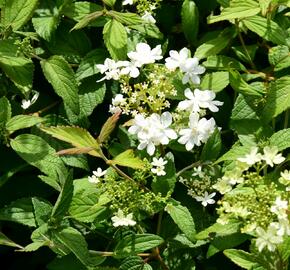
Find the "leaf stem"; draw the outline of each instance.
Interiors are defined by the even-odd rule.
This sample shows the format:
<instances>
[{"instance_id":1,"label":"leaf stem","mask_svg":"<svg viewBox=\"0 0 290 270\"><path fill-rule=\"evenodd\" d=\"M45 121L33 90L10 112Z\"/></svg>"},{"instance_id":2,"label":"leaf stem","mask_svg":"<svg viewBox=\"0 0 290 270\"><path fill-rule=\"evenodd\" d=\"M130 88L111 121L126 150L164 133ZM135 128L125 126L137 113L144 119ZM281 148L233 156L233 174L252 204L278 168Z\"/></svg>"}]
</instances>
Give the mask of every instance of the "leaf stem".
<instances>
[{"instance_id":1,"label":"leaf stem","mask_svg":"<svg viewBox=\"0 0 290 270\"><path fill-rule=\"evenodd\" d=\"M198 166L202 164L201 161L196 161L198 162L195 162L185 167L178 172L176 173L176 177L179 177L181 174L190 169Z\"/></svg>"},{"instance_id":2,"label":"leaf stem","mask_svg":"<svg viewBox=\"0 0 290 270\"><path fill-rule=\"evenodd\" d=\"M286 110L285 114L284 123L284 129L287 129L288 128L289 116L289 110Z\"/></svg>"}]
</instances>

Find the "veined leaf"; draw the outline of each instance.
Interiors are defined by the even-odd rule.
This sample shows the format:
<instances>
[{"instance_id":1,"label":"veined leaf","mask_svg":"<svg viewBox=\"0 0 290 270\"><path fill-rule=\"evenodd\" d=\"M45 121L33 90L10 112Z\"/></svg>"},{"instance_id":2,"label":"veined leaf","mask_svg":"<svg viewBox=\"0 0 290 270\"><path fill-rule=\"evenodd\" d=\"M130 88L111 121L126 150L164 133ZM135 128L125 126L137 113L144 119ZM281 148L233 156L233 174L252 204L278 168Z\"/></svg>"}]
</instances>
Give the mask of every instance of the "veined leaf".
<instances>
[{"instance_id":1,"label":"veined leaf","mask_svg":"<svg viewBox=\"0 0 290 270\"><path fill-rule=\"evenodd\" d=\"M124 260L119 268L119 270L136 270L140 269L145 270L152 270L152 267L148 264L143 261L141 257L137 256L130 256Z\"/></svg>"},{"instance_id":2,"label":"veined leaf","mask_svg":"<svg viewBox=\"0 0 290 270\"><path fill-rule=\"evenodd\" d=\"M113 7L116 1L117 0L103 0L103 2L107 5L111 7Z\"/></svg>"},{"instance_id":3,"label":"veined leaf","mask_svg":"<svg viewBox=\"0 0 290 270\"><path fill-rule=\"evenodd\" d=\"M206 61L202 63L206 68L211 69L225 70L234 69L241 71L242 71L246 70L245 66L241 63L235 59L233 58L221 55L211 55L213 56L209 56Z\"/></svg>"},{"instance_id":4,"label":"veined leaf","mask_svg":"<svg viewBox=\"0 0 290 270\"><path fill-rule=\"evenodd\" d=\"M80 20L72 29L73 30L77 30L85 27L92 22L105 14L104 13L103 11L96 11L94 12L90 14L89 14Z\"/></svg>"},{"instance_id":5,"label":"veined leaf","mask_svg":"<svg viewBox=\"0 0 290 270\"><path fill-rule=\"evenodd\" d=\"M38 226L40 226L48 222L49 219L51 215L52 209L53 208L51 204L47 201L43 199L35 197L33 197L32 200L33 207L34 209L35 219Z\"/></svg>"},{"instance_id":6,"label":"veined leaf","mask_svg":"<svg viewBox=\"0 0 290 270\"><path fill-rule=\"evenodd\" d=\"M281 27L275 22L271 20L264 18L260 16L252 16L252 17L244 19L243 22L248 29L254 32L258 35L267 40L279 45L286 45L286 41L287 35Z\"/></svg>"},{"instance_id":7,"label":"veined leaf","mask_svg":"<svg viewBox=\"0 0 290 270\"><path fill-rule=\"evenodd\" d=\"M196 235L195 224L193 219L188 209L184 206L176 204L168 203L165 209L169 214L173 220L177 225L179 228L186 236L190 241L195 242L196 240Z\"/></svg>"},{"instance_id":8,"label":"veined leaf","mask_svg":"<svg viewBox=\"0 0 290 270\"><path fill-rule=\"evenodd\" d=\"M152 24L145 23L141 24L135 25L130 25L127 27L134 29L148 37L158 39L162 39L163 37L163 35L155 24Z\"/></svg>"},{"instance_id":9,"label":"veined leaf","mask_svg":"<svg viewBox=\"0 0 290 270\"><path fill-rule=\"evenodd\" d=\"M289 49L287 46L283 45L278 45L280 46L273 47L269 50L269 54L268 55L270 64L274 66L274 71L279 71L286 68L290 67L290 56Z\"/></svg>"},{"instance_id":10,"label":"veined leaf","mask_svg":"<svg viewBox=\"0 0 290 270\"><path fill-rule=\"evenodd\" d=\"M77 84L74 73L72 69L64 58L60 56L53 56L47 60L41 61L41 66L43 70L44 74L46 78L50 83L53 87L56 93L63 99L65 106L69 107L72 112L79 115L80 109L79 104L78 89Z\"/></svg>"},{"instance_id":11,"label":"veined leaf","mask_svg":"<svg viewBox=\"0 0 290 270\"><path fill-rule=\"evenodd\" d=\"M82 148L93 147L94 150L90 151L88 154L99 157L100 156L98 152L95 150L99 149L99 145L97 142L91 135L88 131L82 128L74 126L56 126L58 127L54 127L42 128L43 131L51 135L56 138L69 143L76 147L77 148Z\"/></svg>"},{"instance_id":12,"label":"veined leaf","mask_svg":"<svg viewBox=\"0 0 290 270\"><path fill-rule=\"evenodd\" d=\"M111 55L113 59L122 60L120 59L125 59L127 54L127 33L125 27L119 22L115 19L112 19L106 23L103 30L103 37L107 48Z\"/></svg>"},{"instance_id":13,"label":"veined leaf","mask_svg":"<svg viewBox=\"0 0 290 270\"><path fill-rule=\"evenodd\" d=\"M215 92L219 92L223 90L229 83L229 72L215 72L211 73L207 73L202 79L201 86L200 84L201 89L211 90Z\"/></svg>"},{"instance_id":14,"label":"veined leaf","mask_svg":"<svg viewBox=\"0 0 290 270\"><path fill-rule=\"evenodd\" d=\"M6 127L10 134L20 129L28 128L43 122L43 120L42 118L37 116L23 115L16 115L7 122Z\"/></svg>"},{"instance_id":15,"label":"veined leaf","mask_svg":"<svg viewBox=\"0 0 290 270\"><path fill-rule=\"evenodd\" d=\"M210 160L214 160L218 157L222 147L222 143L221 138L220 131L216 128L214 132L209 138L203 147L201 155L201 160L206 161Z\"/></svg>"},{"instance_id":16,"label":"veined leaf","mask_svg":"<svg viewBox=\"0 0 290 270\"><path fill-rule=\"evenodd\" d=\"M272 135L269 140L271 146L276 146L278 149L278 151L281 151L290 147L290 139L289 141L290 135L290 128L286 129L284 129L277 132Z\"/></svg>"},{"instance_id":17,"label":"veined leaf","mask_svg":"<svg viewBox=\"0 0 290 270\"><path fill-rule=\"evenodd\" d=\"M0 109L1 107L0 114L0 127L5 127L7 121L9 121L11 117L11 106L9 101L6 97L2 97L1 99L0 97Z\"/></svg>"},{"instance_id":18,"label":"veined leaf","mask_svg":"<svg viewBox=\"0 0 290 270\"><path fill-rule=\"evenodd\" d=\"M11 247L22 248L21 246L11 240L5 235L1 232L0 233L0 245L10 246Z\"/></svg>"},{"instance_id":19,"label":"veined leaf","mask_svg":"<svg viewBox=\"0 0 290 270\"><path fill-rule=\"evenodd\" d=\"M118 165L132 168L137 169L144 169L144 163L140 158L135 156L133 151L132 149L128 149L115 157L114 159L109 161L110 164Z\"/></svg>"},{"instance_id":20,"label":"veined leaf","mask_svg":"<svg viewBox=\"0 0 290 270\"><path fill-rule=\"evenodd\" d=\"M240 19L253 16L259 13L261 10L259 3L253 0L242 0L244 1L236 0L231 0L230 2L230 6L223 9L220 15L216 16L212 15L208 17L208 20L207 20L209 24L214 23L219 21L236 19Z\"/></svg>"},{"instance_id":21,"label":"veined leaf","mask_svg":"<svg viewBox=\"0 0 290 270\"><path fill-rule=\"evenodd\" d=\"M101 144L108 140L108 139L110 135L113 131L115 128L116 124L119 119L120 115L120 111L119 113L116 113L107 119L107 120L102 127L99 135L97 139L97 141Z\"/></svg>"},{"instance_id":22,"label":"veined leaf","mask_svg":"<svg viewBox=\"0 0 290 270\"><path fill-rule=\"evenodd\" d=\"M116 19L116 20L122 24L129 25L133 25L140 24L144 23L144 21L138 14L134 13L126 12L127 13L122 12L118 12L113 10L110 10L106 15Z\"/></svg>"},{"instance_id":23,"label":"veined leaf","mask_svg":"<svg viewBox=\"0 0 290 270\"><path fill-rule=\"evenodd\" d=\"M38 0L5 0L4 5L2 10L1 23L6 27L11 26L14 31L18 30L21 27L30 19L38 3Z\"/></svg>"},{"instance_id":24,"label":"veined leaf","mask_svg":"<svg viewBox=\"0 0 290 270\"><path fill-rule=\"evenodd\" d=\"M59 23L60 17L58 16L47 16L45 17L33 18L32 21L33 26L36 32L39 36L47 41L50 41L54 32L55 32Z\"/></svg>"},{"instance_id":25,"label":"veined leaf","mask_svg":"<svg viewBox=\"0 0 290 270\"><path fill-rule=\"evenodd\" d=\"M230 150L223 155L216 161L215 162L216 164L222 162L222 161L231 160L235 160L240 157L244 156L249 153L252 146L253 145L240 145L239 143L235 143Z\"/></svg>"},{"instance_id":26,"label":"veined leaf","mask_svg":"<svg viewBox=\"0 0 290 270\"><path fill-rule=\"evenodd\" d=\"M242 250L230 249L228 249L223 252L223 253L231 260L239 266L245 269L251 270L252 269L255 267L259 266L259 264L257 262L257 260L254 255L251 254Z\"/></svg>"}]
</instances>

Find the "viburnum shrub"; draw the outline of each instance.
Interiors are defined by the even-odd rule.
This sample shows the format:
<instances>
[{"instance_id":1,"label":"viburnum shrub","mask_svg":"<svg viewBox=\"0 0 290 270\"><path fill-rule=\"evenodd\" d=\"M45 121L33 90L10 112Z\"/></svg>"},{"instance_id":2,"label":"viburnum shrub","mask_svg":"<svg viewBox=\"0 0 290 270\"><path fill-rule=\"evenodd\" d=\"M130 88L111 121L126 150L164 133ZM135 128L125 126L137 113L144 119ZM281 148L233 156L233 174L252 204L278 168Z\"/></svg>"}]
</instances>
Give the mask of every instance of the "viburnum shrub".
<instances>
[{"instance_id":1,"label":"viburnum shrub","mask_svg":"<svg viewBox=\"0 0 290 270\"><path fill-rule=\"evenodd\" d=\"M289 153L290 141L289 115L290 99L290 0L108 0L84 1L62 0L0 0L1 15L0 32L0 143L0 250L1 266L11 270L23 268L57 270L61 269L122 270L190 270L213 269L289 270L290 233L289 213L290 187Z\"/></svg>"}]
</instances>

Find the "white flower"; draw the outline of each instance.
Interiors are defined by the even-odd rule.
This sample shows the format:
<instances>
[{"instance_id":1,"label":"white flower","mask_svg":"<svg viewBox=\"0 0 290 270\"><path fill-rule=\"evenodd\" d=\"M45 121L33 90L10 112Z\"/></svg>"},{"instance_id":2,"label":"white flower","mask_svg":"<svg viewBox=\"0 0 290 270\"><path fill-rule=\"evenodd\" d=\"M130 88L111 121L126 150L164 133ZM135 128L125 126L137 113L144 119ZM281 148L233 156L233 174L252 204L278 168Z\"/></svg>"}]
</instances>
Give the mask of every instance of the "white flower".
<instances>
[{"instance_id":1,"label":"white flower","mask_svg":"<svg viewBox=\"0 0 290 270\"><path fill-rule=\"evenodd\" d=\"M190 151L195 145L200 146L202 142L206 142L210 135L214 132L215 126L215 121L212 117L208 120L205 118L199 119L199 115L197 113L193 113L190 115L189 122L189 128L185 129L181 129L179 132L180 137L181 136L177 141L181 144L185 144L186 151Z\"/></svg>"},{"instance_id":2,"label":"white flower","mask_svg":"<svg viewBox=\"0 0 290 270\"><path fill-rule=\"evenodd\" d=\"M97 64L96 66L99 70L101 74L104 74L105 72L105 77L104 77L96 82L99 82L104 80L108 80L112 79L117 80L120 78L120 63L114 61L114 60L107 58L106 58L104 62L104 64Z\"/></svg>"},{"instance_id":3,"label":"white flower","mask_svg":"<svg viewBox=\"0 0 290 270\"><path fill-rule=\"evenodd\" d=\"M216 106L220 106L224 103L219 101L213 100L216 96L214 92L209 90L205 90L201 91L202 90L196 89L194 90L194 94L188 87L184 92L185 97L189 99L179 102L178 107L178 109L183 110L187 110L191 112L199 112L201 108L207 108L211 111L214 112L218 112L219 108Z\"/></svg>"},{"instance_id":4,"label":"white flower","mask_svg":"<svg viewBox=\"0 0 290 270\"><path fill-rule=\"evenodd\" d=\"M118 106L122 106L126 104L126 100L122 94L117 94L112 100L112 105L110 105L109 110L110 113L115 114L113 113L121 112L121 108Z\"/></svg>"},{"instance_id":5,"label":"white flower","mask_svg":"<svg viewBox=\"0 0 290 270\"><path fill-rule=\"evenodd\" d=\"M100 167L95 171L93 171L93 175L88 177L88 181L92 183L95 183L96 184L100 182L100 178L104 176L107 172L107 170L105 170L103 171Z\"/></svg>"},{"instance_id":6,"label":"white flower","mask_svg":"<svg viewBox=\"0 0 290 270\"><path fill-rule=\"evenodd\" d=\"M122 3L122 5L133 5L134 3L134 1L132 0L124 0Z\"/></svg>"},{"instance_id":7,"label":"white flower","mask_svg":"<svg viewBox=\"0 0 290 270\"><path fill-rule=\"evenodd\" d=\"M144 16L143 14L142 18L145 22L155 24L156 22L156 21L152 15L152 14L147 11L145 11Z\"/></svg>"},{"instance_id":8,"label":"white flower","mask_svg":"<svg viewBox=\"0 0 290 270\"><path fill-rule=\"evenodd\" d=\"M142 150L146 148L148 154L153 155L155 151L155 146L160 144L165 145L169 143L170 139L176 139L177 135L173 129L169 128L172 122L172 115L168 112L164 112L161 116L155 113L146 118L142 114L137 114L134 119L133 124L127 131L132 134L136 134L140 143L138 146L138 150Z\"/></svg>"},{"instance_id":9,"label":"white flower","mask_svg":"<svg viewBox=\"0 0 290 270\"><path fill-rule=\"evenodd\" d=\"M257 237L256 241L256 245L260 253L266 246L268 249L268 250L273 252L276 248L277 244L279 244L283 242L283 238L281 236L277 235L277 230L276 226L272 226L275 224L270 224L266 231L262 228L260 227L256 228Z\"/></svg>"},{"instance_id":10,"label":"white flower","mask_svg":"<svg viewBox=\"0 0 290 270\"><path fill-rule=\"evenodd\" d=\"M183 48L178 52L174 50L170 50L169 53L170 57L166 58L165 61L166 62L165 65L168 69L173 71L177 68L180 68L180 66L184 65L186 60L188 59L190 55L190 51L186 48Z\"/></svg>"},{"instance_id":11,"label":"white flower","mask_svg":"<svg viewBox=\"0 0 290 270\"><path fill-rule=\"evenodd\" d=\"M183 78L182 79L182 83L185 84L189 82L191 82L195 84L200 84L200 79L198 75L202 74L205 72L205 68L204 67L199 65L199 61L198 58L194 57L195 58L190 58L186 59L184 63L180 65L180 69L184 74Z\"/></svg>"},{"instance_id":12,"label":"white flower","mask_svg":"<svg viewBox=\"0 0 290 270\"><path fill-rule=\"evenodd\" d=\"M192 176L197 176L201 178L202 178L206 175L205 174L202 170L202 166L197 166L199 167L195 167L193 168L194 172L193 171Z\"/></svg>"},{"instance_id":13,"label":"white flower","mask_svg":"<svg viewBox=\"0 0 290 270\"><path fill-rule=\"evenodd\" d=\"M214 204L215 202L214 198L213 200L212 198L217 194L214 192L210 194L209 195L207 191L206 190L204 196L195 196L194 199L199 202L201 202L201 204L205 207L209 204Z\"/></svg>"},{"instance_id":14,"label":"white flower","mask_svg":"<svg viewBox=\"0 0 290 270\"><path fill-rule=\"evenodd\" d=\"M138 77L140 73L138 68L134 63L127 61L121 61L122 63L123 68L120 70L120 74L123 75L128 75L132 78L136 78Z\"/></svg>"},{"instance_id":15,"label":"white flower","mask_svg":"<svg viewBox=\"0 0 290 270\"><path fill-rule=\"evenodd\" d=\"M31 105L35 103L39 96L39 93L38 92L34 92L36 93L32 96L31 100L27 99L29 100L23 99L22 102L21 107L25 110L29 108Z\"/></svg>"},{"instance_id":16,"label":"white flower","mask_svg":"<svg viewBox=\"0 0 290 270\"><path fill-rule=\"evenodd\" d=\"M140 67L145 64L148 64L153 63L157 60L163 59L162 58L162 54L161 45L157 45L156 47L151 50L150 46L148 44L144 43L138 43L136 46L136 51L132 51L127 54L128 56L134 64L136 67Z\"/></svg>"},{"instance_id":17,"label":"white flower","mask_svg":"<svg viewBox=\"0 0 290 270\"><path fill-rule=\"evenodd\" d=\"M281 172L281 177L286 180L289 181L290 181L290 170L283 170L285 171Z\"/></svg>"},{"instance_id":18,"label":"white flower","mask_svg":"<svg viewBox=\"0 0 290 270\"><path fill-rule=\"evenodd\" d=\"M261 161L262 157L263 156L259 153L258 152L258 148L256 147L252 147L251 150L252 151L243 158L238 158L237 160L241 162L245 163L249 165L252 165L260 161Z\"/></svg>"},{"instance_id":19,"label":"white flower","mask_svg":"<svg viewBox=\"0 0 290 270\"><path fill-rule=\"evenodd\" d=\"M120 208L117 213L111 218L114 227L125 226L132 226L136 225L136 221L133 220L133 214L131 213L125 216L122 210Z\"/></svg>"},{"instance_id":20,"label":"white flower","mask_svg":"<svg viewBox=\"0 0 290 270\"><path fill-rule=\"evenodd\" d=\"M272 167L275 165L273 164L278 164L282 163L285 159L281 154L282 153L278 154L278 148L275 146L271 147L267 146L263 148L264 154L263 156L262 154L262 159L266 161L266 163Z\"/></svg>"},{"instance_id":21,"label":"white flower","mask_svg":"<svg viewBox=\"0 0 290 270\"><path fill-rule=\"evenodd\" d=\"M155 174L159 176L163 176L167 174L166 173L164 170L165 168L165 164L169 163L161 157L158 159L154 157L152 163L151 161L151 166L152 164L153 168L151 168L151 171Z\"/></svg>"},{"instance_id":22,"label":"white flower","mask_svg":"<svg viewBox=\"0 0 290 270\"><path fill-rule=\"evenodd\" d=\"M288 202L289 201L283 200L282 201L280 196L278 197L277 197L273 205L272 205L270 210L277 215L278 219L287 219L288 215L287 216Z\"/></svg>"}]
</instances>

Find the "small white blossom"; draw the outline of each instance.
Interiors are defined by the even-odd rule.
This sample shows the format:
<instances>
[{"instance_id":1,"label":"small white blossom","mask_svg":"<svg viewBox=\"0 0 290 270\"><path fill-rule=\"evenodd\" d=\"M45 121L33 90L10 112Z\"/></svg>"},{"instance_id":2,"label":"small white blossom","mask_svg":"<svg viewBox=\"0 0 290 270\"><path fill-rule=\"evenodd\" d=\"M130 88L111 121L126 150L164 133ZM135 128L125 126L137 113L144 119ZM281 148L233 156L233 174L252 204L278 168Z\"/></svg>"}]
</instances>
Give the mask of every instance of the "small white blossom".
<instances>
[{"instance_id":1,"label":"small white blossom","mask_svg":"<svg viewBox=\"0 0 290 270\"><path fill-rule=\"evenodd\" d=\"M281 236L277 235L277 230L276 226L273 226L273 224L270 224L266 231L262 228L260 227L256 228L257 239L256 240L256 245L260 253L266 246L268 250L272 252L276 249L277 244L279 244L283 242L283 238Z\"/></svg>"},{"instance_id":2,"label":"small white blossom","mask_svg":"<svg viewBox=\"0 0 290 270\"><path fill-rule=\"evenodd\" d=\"M96 66L98 70L99 68L100 73L103 74L105 73L105 77L104 77L96 82L100 82L104 80L108 80L112 79L117 80L120 78L120 64L112 59L106 58L104 62L104 64L97 64Z\"/></svg>"},{"instance_id":3,"label":"small white blossom","mask_svg":"<svg viewBox=\"0 0 290 270\"><path fill-rule=\"evenodd\" d=\"M132 0L124 0L122 3L122 5L133 5L134 3L134 1Z\"/></svg>"},{"instance_id":4,"label":"small white blossom","mask_svg":"<svg viewBox=\"0 0 290 270\"><path fill-rule=\"evenodd\" d=\"M88 181L92 183L95 183L96 184L100 182L100 178L104 176L107 172L107 170L105 170L103 171L100 167L95 171L93 171L93 175L88 177Z\"/></svg>"},{"instance_id":5,"label":"small white blossom","mask_svg":"<svg viewBox=\"0 0 290 270\"><path fill-rule=\"evenodd\" d=\"M178 52L174 50L169 51L169 53L170 57L166 58L165 61L166 62L165 65L168 69L173 71L177 68L180 68L180 66L184 65L186 60L188 59L190 55L190 51L186 48L183 48Z\"/></svg>"},{"instance_id":6,"label":"small white blossom","mask_svg":"<svg viewBox=\"0 0 290 270\"><path fill-rule=\"evenodd\" d=\"M127 54L128 56L134 64L136 67L140 67L145 64L148 64L153 63L157 60L163 59L162 58L162 54L161 45L157 45L156 47L151 50L150 46L148 44L144 43L138 43L136 46L136 51L132 51Z\"/></svg>"},{"instance_id":7,"label":"small white blossom","mask_svg":"<svg viewBox=\"0 0 290 270\"><path fill-rule=\"evenodd\" d=\"M273 205L272 205L270 210L277 215L278 219L287 219L288 215L287 214L288 205L288 201L284 200L282 200L280 196L278 197L277 197Z\"/></svg>"},{"instance_id":8,"label":"small white blossom","mask_svg":"<svg viewBox=\"0 0 290 270\"><path fill-rule=\"evenodd\" d=\"M192 176L197 176L201 178L202 178L206 175L205 174L202 170L202 166L197 166L199 167L194 167L193 171L194 170L194 172L192 174Z\"/></svg>"},{"instance_id":9,"label":"small white blossom","mask_svg":"<svg viewBox=\"0 0 290 270\"><path fill-rule=\"evenodd\" d=\"M166 173L164 169L165 169L165 165L168 163L167 160L165 160L161 157L158 159L154 157L152 163L151 161L151 166L152 164L153 168L151 168L151 171L155 174L159 176L163 176L167 174Z\"/></svg>"},{"instance_id":10,"label":"small white blossom","mask_svg":"<svg viewBox=\"0 0 290 270\"><path fill-rule=\"evenodd\" d=\"M271 147L267 146L263 148L264 154L262 155L262 159L266 161L266 163L272 167L275 165L273 164L278 164L282 163L285 159L281 154L282 153L278 154L278 148L275 146Z\"/></svg>"},{"instance_id":11,"label":"small white blossom","mask_svg":"<svg viewBox=\"0 0 290 270\"><path fill-rule=\"evenodd\" d=\"M32 97L32 98L27 100L25 99L22 100L22 102L21 107L25 110L29 108L29 107L35 103L39 96L39 94L40 93L36 92L35 93Z\"/></svg>"},{"instance_id":12,"label":"small white blossom","mask_svg":"<svg viewBox=\"0 0 290 270\"><path fill-rule=\"evenodd\" d=\"M195 84L200 84L200 79L199 75L204 73L205 72L205 68L204 67L199 65L199 61L198 58L194 57L195 58L190 58L186 59L184 63L180 65L180 69L184 74L182 79L182 83L185 84L189 82L191 82Z\"/></svg>"},{"instance_id":13,"label":"small white blossom","mask_svg":"<svg viewBox=\"0 0 290 270\"><path fill-rule=\"evenodd\" d=\"M121 112L121 108L118 106L122 106L126 104L126 100L122 94L117 94L112 100L112 105L110 105L109 110L110 113L115 114L113 113Z\"/></svg>"},{"instance_id":14,"label":"small white blossom","mask_svg":"<svg viewBox=\"0 0 290 270\"><path fill-rule=\"evenodd\" d=\"M290 181L290 170L283 170L285 171L281 172L281 177L286 180L289 181Z\"/></svg>"},{"instance_id":15,"label":"small white blossom","mask_svg":"<svg viewBox=\"0 0 290 270\"><path fill-rule=\"evenodd\" d=\"M139 76L140 72L138 68L134 63L127 61L122 61L122 66L124 67L120 70L120 74L123 75L128 75L132 78L137 78Z\"/></svg>"},{"instance_id":16,"label":"small white blossom","mask_svg":"<svg viewBox=\"0 0 290 270\"><path fill-rule=\"evenodd\" d=\"M201 204L205 207L209 204L214 204L215 202L214 198L213 200L212 198L217 194L214 192L210 194L209 195L207 191L206 190L204 196L194 196L194 199L199 202L201 202Z\"/></svg>"},{"instance_id":17,"label":"small white blossom","mask_svg":"<svg viewBox=\"0 0 290 270\"><path fill-rule=\"evenodd\" d=\"M252 147L251 150L251 152L244 157L238 158L237 160L241 162L243 162L251 166L252 165L253 165L258 162L261 161L262 157L263 156L259 153L258 152L258 148L256 147Z\"/></svg>"},{"instance_id":18,"label":"small white blossom","mask_svg":"<svg viewBox=\"0 0 290 270\"><path fill-rule=\"evenodd\" d=\"M132 226L136 225L136 221L133 220L133 214L131 213L125 216L125 215L121 209L119 209L117 213L111 218L114 227L125 226Z\"/></svg>"},{"instance_id":19,"label":"small white blossom","mask_svg":"<svg viewBox=\"0 0 290 270\"><path fill-rule=\"evenodd\" d=\"M147 11L145 11L144 16L143 14L142 18L145 22L155 24L156 22L156 21L152 15L152 14Z\"/></svg>"},{"instance_id":20,"label":"small white blossom","mask_svg":"<svg viewBox=\"0 0 290 270\"><path fill-rule=\"evenodd\" d=\"M201 142L205 143L209 137L214 131L215 127L215 121L212 117L208 120L205 118L199 119L199 115L197 113L193 113L190 115L189 128L179 130L179 134L181 137L177 140L181 144L185 144L185 147L187 151L188 151L192 150L195 145L200 146Z\"/></svg>"}]
</instances>

